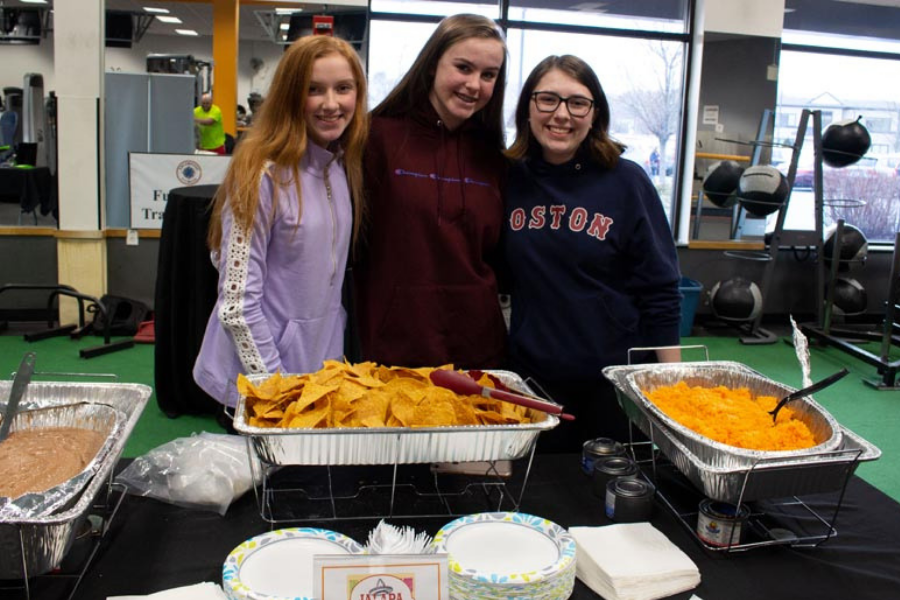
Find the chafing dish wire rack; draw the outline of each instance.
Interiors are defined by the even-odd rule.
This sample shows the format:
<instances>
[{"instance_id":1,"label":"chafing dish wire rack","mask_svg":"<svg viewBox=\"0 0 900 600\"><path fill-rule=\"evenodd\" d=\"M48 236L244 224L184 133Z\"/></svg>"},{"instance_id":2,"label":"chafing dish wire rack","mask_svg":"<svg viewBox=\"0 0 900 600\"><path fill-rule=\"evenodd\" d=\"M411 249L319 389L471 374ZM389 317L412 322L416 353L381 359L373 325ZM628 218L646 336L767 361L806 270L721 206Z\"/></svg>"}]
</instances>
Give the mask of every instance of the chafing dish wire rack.
<instances>
[{"instance_id":1,"label":"chafing dish wire rack","mask_svg":"<svg viewBox=\"0 0 900 600\"><path fill-rule=\"evenodd\" d=\"M19 410L71 405L72 396L78 397L81 402L113 407L122 413L123 423L116 431L112 445L107 449L95 474L62 510L40 517L0 521L0 543L6 555L0 562L0 592L16 591L26 600L32 600L32 588L36 581L62 579L70 582L69 600L75 597L80 584L91 565L115 518L126 495L126 486L114 482L114 467L152 392L148 386L133 384L103 383L71 383L67 381L35 381L39 378L60 377L75 379L92 378L117 381L118 375L103 373L35 372ZM0 381L0 398L7 398L12 381Z\"/></svg>"},{"instance_id":2,"label":"chafing dish wire rack","mask_svg":"<svg viewBox=\"0 0 900 600\"><path fill-rule=\"evenodd\" d=\"M51 572L33 576L29 572L27 560L21 560L21 579L0 581L0 596L8 600L14 600L4 594L17 591L24 600L32 600L32 587L37 580L67 580L69 584L69 595L65 597L69 600L74 598L85 575L91 566L114 520L125 497L127 490L125 485L113 481L114 474L110 473L97 499L93 502L89 513L72 540L73 545L59 566ZM0 527L12 529L19 540L20 556L24 557L28 534L24 525L3 523ZM79 551L73 552L77 547Z\"/></svg>"},{"instance_id":3,"label":"chafing dish wire rack","mask_svg":"<svg viewBox=\"0 0 900 600\"><path fill-rule=\"evenodd\" d=\"M245 398L240 398L233 420L236 431L246 437L250 456L252 473L259 485L254 488L261 518L272 524L323 520L453 516L487 511L518 510L526 487L539 434L559 424L557 416L530 409L534 422L506 425L477 425L412 428L366 428L310 429L263 428L250 426ZM511 389L533 395L530 384L511 371L487 371ZM250 376L250 382L261 383L268 374ZM515 460L515 474L509 473Z\"/></svg>"},{"instance_id":4,"label":"chafing dish wire rack","mask_svg":"<svg viewBox=\"0 0 900 600\"><path fill-rule=\"evenodd\" d=\"M445 517L453 517L476 512L519 511L530 474L536 446L535 439L525 457L514 461L497 460L461 463L406 465L400 463L358 466L340 465L309 466L272 464L262 460L250 462L254 480L261 482L254 490L260 517L271 525L319 521ZM248 452L253 456L252 441L248 437Z\"/></svg>"},{"instance_id":5,"label":"chafing dish wire rack","mask_svg":"<svg viewBox=\"0 0 900 600\"><path fill-rule=\"evenodd\" d=\"M734 506L745 507L747 514L741 518L740 526L725 527L726 535L715 544L701 537L698 532L699 506L704 496L660 449L654 440L660 435L660 426L651 424L647 442L628 442L626 449L641 469L641 475L655 486L658 500L672 514L698 544L706 550L715 553L731 553L781 545L793 547L816 547L839 534L835 526L842 505L847 486L865 449L864 447L822 452L822 458L844 460L846 467L844 480L839 489L823 495L832 497L834 503L830 506L816 507L809 497L805 500L796 495L744 502L742 495ZM775 468L766 465L776 459L763 460L747 469L744 475L743 491L753 477L757 476L760 467ZM689 487L693 494L676 493Z\"/></svg>"}]
</instances>

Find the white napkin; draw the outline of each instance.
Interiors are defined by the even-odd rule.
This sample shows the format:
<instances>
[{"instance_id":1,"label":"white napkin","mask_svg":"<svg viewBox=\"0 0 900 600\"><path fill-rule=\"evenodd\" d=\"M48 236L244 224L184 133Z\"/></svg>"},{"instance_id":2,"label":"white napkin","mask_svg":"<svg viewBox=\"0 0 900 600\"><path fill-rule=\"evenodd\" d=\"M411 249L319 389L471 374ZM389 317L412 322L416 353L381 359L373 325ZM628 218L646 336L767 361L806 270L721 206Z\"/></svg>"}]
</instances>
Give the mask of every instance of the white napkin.
<instances>
[{"instance_id":1,"label":"white napkin","mask_svg":"<svg viewBox=\"0 0 900 600\"><path fill-rule=\"evenodd\" d=\"M227 600L226 596L219 585L211 582L205 582L198 584L166 590L148 595L140 595L116 596L108 597L108 600Z\"/></svg>"},{"instance_id":2,"label":"white napkin","mask_svg":"<svg viewBox=\"0 0 900 600\"><path fill-rule=\"evenodd\" d=\"M692 589L700 584L700 574L692 560L648 522L607 525L603 527L573 527L568 530L576 541L577 551L576 574L588 587L608 600L652 600Z\"/></svg>"}]
</instances>

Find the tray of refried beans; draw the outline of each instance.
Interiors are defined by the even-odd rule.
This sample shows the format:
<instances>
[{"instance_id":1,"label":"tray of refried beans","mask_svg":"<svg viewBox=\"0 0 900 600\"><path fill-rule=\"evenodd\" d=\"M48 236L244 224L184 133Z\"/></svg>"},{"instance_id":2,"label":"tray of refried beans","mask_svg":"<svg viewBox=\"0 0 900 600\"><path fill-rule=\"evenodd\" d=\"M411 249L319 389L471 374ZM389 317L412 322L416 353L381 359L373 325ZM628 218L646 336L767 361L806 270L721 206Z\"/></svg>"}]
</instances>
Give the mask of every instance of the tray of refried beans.
<instances>
[{"instance_id":1,"label":"tray of refried beans","mask_svg":"<svg viewBox=\"0 0 900 600\"><path fill-rule=\"evenodd\" d=\"M86 521L90 508L102 490L111 480L113 469L151 393L149 386L132 384L31 382L11 423L10 436L0 444L0 579L17 579L43 574L58 566ZM0 402L5 403L10 394L11 382L3 380L0 384Z\"/></svg>"},{"instance_id":2,"label":"tray of refried beans","mask_svg":"<svg viewBox=\"0 0 900 600\"><path fill-rule=\"evenodd\" d=\"M271 465L382 465L436 462L513 460L523 457L530 451L540 432L553 428L560 422L556 415L480 396L464 396L434 385L428 378L433 368L418 369L382 366L371 363L350 364L337 361L327 361L319 372L301 375L253 375L239 378L240 397L234 417L234 428L241 434L246 435L259 458ZM517 374L507 371L467 372L486 387L534 395L525 381Z\"/></svg>"},{"instance_id":3,"label":"tray of refried beans","mask_svg":"<svg viewBox=\"0 0 900 600\"><path fill-rule=\"evenodd\" d=\"M783 407L774 423L770 412L781 398L797 390L771 379L740 363L727 361L614 366L603 369L603 373L615 386L619 402L628 417L691 482L709 498L732 503L840 490L860 462L876 460L882 455L879 449L837 422L830 413L810 396L800 398Z\"/></svg>"}]
</instances>

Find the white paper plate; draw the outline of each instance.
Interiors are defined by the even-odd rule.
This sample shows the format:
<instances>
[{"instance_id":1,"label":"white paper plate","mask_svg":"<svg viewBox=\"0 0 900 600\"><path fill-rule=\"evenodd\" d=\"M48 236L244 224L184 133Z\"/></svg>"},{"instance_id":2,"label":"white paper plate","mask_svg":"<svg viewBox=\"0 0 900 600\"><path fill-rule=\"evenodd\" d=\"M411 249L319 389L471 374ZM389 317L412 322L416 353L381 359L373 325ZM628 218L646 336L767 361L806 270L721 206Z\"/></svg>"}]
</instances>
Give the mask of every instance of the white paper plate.
<instances>
[{"instance_id":1,"label":"white paper plate","mask_svg":"<svg viewBox=\"0 0 900 600\"><path fill-rule=\"evenodd\" d=\"M344 535L330 530L311 528L288 528L272 531L249 539L234 549L227 558L223 566L223 588L231 600L304 600L313 596L313 556L327 554L361 554L365 551L357 542Z\"/></svg>"},{"instance_id":2,"label":"white paper plate","mask_svg":"<svg viewBox=\"0 0 900 600\"><path fill-rule=\"evenodd\" d=\"M533 584L558 576L575 562L575 542L568 532L549 520L525 513L501 513L481 513L462 517L448 524L437 533L433 542L437 552L447 553L451 577L455 576L495 586Z\"/></svg>"}]
</instances>

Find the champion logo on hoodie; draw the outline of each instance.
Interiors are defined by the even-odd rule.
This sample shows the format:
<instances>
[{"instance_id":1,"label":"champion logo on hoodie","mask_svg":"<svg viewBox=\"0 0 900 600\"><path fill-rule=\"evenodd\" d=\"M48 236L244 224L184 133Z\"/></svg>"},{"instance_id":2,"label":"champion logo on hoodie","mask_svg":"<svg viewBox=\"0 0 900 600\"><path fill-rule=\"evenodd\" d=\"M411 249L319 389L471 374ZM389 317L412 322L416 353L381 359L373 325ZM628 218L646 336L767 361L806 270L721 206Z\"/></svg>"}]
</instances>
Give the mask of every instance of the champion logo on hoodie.
<instances>
[{"instance_id":1,"label":"champion logo on hoodie","mask_svg":"<svg viewBox=\"0 0 900 600\"><path fill-rule=\"evenodd\" d=\"M435 173L420 173L397 168L394 172L396 175L403 176L441 181L446 182L470 184L486 187L491 187L491 184L467 177L460 179L460 178L440 176Z\"/></svg>"},{"instance_id":2,"label":"champion logo on hoodie","mask_svg":"<svg viewBox=\"0 0 900 600\"><path fill-rule=\"evenodd\" d=\"M570 209L564 205L554 205L548 206L538 205L531 208L530 215L522 208L515 209L510 213L509 222L510 229L515 232L527 227L533 230L542 229L548 227L552 230L558 230L562 227L566 227L571 231L577 233L584 232L588 235L601 241L605 240L607 234L614 222L612 218L596 212L591 216L588 210L581 206Z\"/></svg>"}]
</instances>

